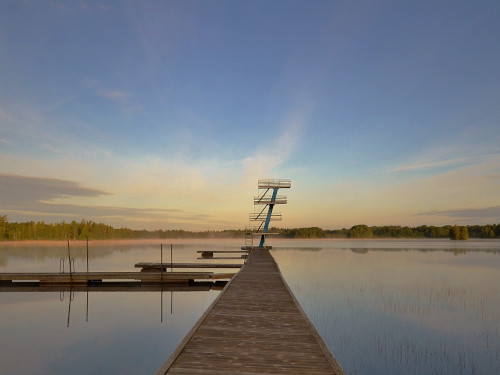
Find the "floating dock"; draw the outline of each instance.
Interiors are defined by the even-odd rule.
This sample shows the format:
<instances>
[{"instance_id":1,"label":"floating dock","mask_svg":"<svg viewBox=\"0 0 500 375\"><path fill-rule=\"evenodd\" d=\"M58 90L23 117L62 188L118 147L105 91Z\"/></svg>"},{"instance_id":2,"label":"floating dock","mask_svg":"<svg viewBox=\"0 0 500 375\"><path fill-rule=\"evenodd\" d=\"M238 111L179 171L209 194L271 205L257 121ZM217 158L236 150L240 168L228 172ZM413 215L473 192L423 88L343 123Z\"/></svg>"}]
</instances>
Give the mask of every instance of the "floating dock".
<instances>
[{"instance_id":1,"label":"floating dock","mask_svg":"<svg viewBox=\"0 0 500 375\"><path fill-rule=\"evenodd\" d=\"M248 375L259 374L345 374L302 309L285 282L276 263L268 250L252 250L245 265L227 285L156 374L160 375L169 374L187 375L192 374L244 374Z\"/></svg>"},{"instance_id":2,"label":"floating dock","mask_svg":"<svg viewBox=\"0 0 500 375\"><path fill-rule=\"evenodd\" d=\"M37 282L41 284L90 284L94 283L122 281L148 283L188 283L197 280L201 280L230 279L234 274L229 273L219 274L211 272L75 272L71 273L0 273L0 281L3 285L11 283L32 282Z\"/></svg>"},{"instance_id":3,"label":"floating dock","mask_svg":"<svg viewBox=\"0 0 500 375\"><path fill-rule=\"evenodd\" d=\"M204 268L211 268L209 269L218 268L224 268L228 269L233 268L241 268L244 264L234 264L212 263L150 263L143 262L135 264L135 268L140 268L143 270L140 272L146 272L153 271L160 272L160 270L166 271L167 268L187 268L191 269Z\"/></svg>"},{"instance_id":4,"label":"floating dock","mask_svg":"<svg viewBox=\"0 0 500 375\"><path fill-rule=\"evenodd\" d=\"M217 259L246 259L248 256L248 251L230 251L224 250L218 251L208 250L204 250L202 251L197 251L197 253L201 253L201 258L197 258L200 259L212 259L210 258ZM214 253L217 254L229 255L230 254L242 254L238 257L220 257L214 258Z\"/></svg>"},{"instance_id":5,"label":"floating dock","mask_svg":"<svg viewBox=\"0 0 500 375\"><path fill-rule=\"evenodd\" d=\"M93 283L89 285L75 284L77 285L67 284L46 284L23 282L8 283L4 284L0 282L0 292L83 292L166 292L170 291L175 292L194 292L214 290L222 290L228 281L224 281L208 282L200 281L187 284L183 283L179 284L170 283L166 284L162 283L150 283L144 284L132 282L113 282Z\"/></svg>"}]
</instances>

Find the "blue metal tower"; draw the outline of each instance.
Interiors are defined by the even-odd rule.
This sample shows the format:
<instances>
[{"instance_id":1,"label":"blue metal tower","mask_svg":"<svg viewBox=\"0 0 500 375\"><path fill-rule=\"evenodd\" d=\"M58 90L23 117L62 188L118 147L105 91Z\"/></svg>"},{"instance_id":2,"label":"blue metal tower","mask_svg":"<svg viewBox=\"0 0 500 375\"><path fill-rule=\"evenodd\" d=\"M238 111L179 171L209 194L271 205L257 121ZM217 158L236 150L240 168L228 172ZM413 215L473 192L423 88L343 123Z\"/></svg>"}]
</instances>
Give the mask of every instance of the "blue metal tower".
<instances>
[{"instance_id":1,"label":"blue metal tower","mask_svg":"<svg viewBox=\"0 0 500 375\"><path fill-rule=\"evenodd\" d=\"M251 227L246 236L245 247L253 247L253 235L257 233L260 237L259 248L264 248L266 236L268 235L269 224L271 220L282 220L282 213L273 213L274 206L277 204L287 204L287 197L283 195L278 195L278 190L281 188L291 188L291 180L287 179L266 179L264 180L259 180L258 185L259 195L254 197L254 205L263 205L263 208L257 213L251 213L249 217L251 222L256 222L259 223Z\"/></svg>"}]
</instances>

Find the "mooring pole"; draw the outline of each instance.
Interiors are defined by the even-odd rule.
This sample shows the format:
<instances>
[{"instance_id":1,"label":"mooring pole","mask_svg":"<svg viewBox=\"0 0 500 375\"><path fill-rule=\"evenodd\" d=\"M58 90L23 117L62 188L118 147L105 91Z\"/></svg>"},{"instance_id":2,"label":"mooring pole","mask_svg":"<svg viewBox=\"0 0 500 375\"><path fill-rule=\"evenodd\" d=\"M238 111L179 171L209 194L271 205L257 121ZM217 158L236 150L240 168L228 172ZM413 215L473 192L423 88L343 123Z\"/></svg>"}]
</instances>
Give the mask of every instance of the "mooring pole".
<instances>
[{"instance_id":1,"label":"mooring pole","mask_svg":"<svg viewBox=\"0 0 500 375\"><path fill-rule=\"evenodd\" d=\"M89 306L89 292L87 289L86 302L86 322L88 322L88 318Z\"/></svg>"},{"instance_id":2,"label":"mooring pole","mask_svg":"<svg viewBox=\"0 0 500 375\"><path fill-rule=\"evenodd\" d=\"M68 238L67 243L68 257L69 261L69 265L70 275L72 274L71 259L70 252L70 243Z\"/></svg>"},{"instance_id":3,"label":"mooring pole","mask_svg":"<svg viewBox=\"0 0 500 375\"><path fill-rule=\"evenodd\" d=\"M163 281L163 245L162 243L160 247L161 253L160 266L161 278Z\"/></svg>"},{"instance_id":4,"label":"mooring pole","mask_svg":"<svg viewBox=\"0 0 500 375\"><path fill-rule=\"evenodd\" d=\"M173 245L172 243L170 248L171 250L171 272L173 272L173 260L172 256L173 254Z\"/></svg>"},{"instance_id":5,"label":"mooring pole","mask_svg":"<svg viewBox=\"0 0 500 375\"><path fill-rule=\"evenodd\" d=\"M89 271L89 251L88 240L88 236L86 236L86 249L87 255L86 253L87 257L86 261L87 263L87 274Z\"/></svg>"}]
</instances>

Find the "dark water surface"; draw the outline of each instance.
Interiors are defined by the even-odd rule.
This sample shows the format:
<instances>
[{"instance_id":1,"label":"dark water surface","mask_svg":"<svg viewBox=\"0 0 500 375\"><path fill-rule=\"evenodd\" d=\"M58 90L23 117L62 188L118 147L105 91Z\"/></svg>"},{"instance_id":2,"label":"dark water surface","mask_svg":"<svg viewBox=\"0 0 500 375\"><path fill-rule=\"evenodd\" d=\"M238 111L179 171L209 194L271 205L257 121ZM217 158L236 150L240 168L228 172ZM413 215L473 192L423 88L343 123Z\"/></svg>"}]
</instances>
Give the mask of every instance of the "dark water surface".
<instances>
[{"instance_id":1,"label":"dark water surface","mask_svg":"<svg viewBox=\"0 0 500 375\"><path fill-rule=\"evenodd\" d=\"M288 241L274 240L272 253L289 285L336 358L348 374L500 374L500 241L494 241L326 241ZM79 292L0 292L0 374L152 374L160 367L219 292L212 290L204 292ZM136 262L158 262L160 258L160 241L132 243L90 243L90 271L133 271ZM67 258L66 244L18 245L0 244L0 272L59 272L60 257ZM196 262L197 250L237 250L243 241L174 241L174 262ZM71 243L71 249L77 271L86 271L85 243ZM170 261L170 245L164 247L163 260Z\"/></svg>"}]
</instances>

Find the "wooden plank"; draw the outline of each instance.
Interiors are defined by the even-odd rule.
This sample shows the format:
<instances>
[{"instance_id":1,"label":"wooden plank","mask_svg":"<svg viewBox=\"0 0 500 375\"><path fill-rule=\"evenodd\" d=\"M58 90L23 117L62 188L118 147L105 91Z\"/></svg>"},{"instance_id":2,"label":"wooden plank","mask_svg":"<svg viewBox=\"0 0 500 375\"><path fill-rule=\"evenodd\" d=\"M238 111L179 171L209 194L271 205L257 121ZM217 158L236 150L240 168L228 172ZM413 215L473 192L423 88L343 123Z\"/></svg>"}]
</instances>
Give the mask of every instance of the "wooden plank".
<instances>
[{"instance_id":1,"label":"wooden plank","mask_svg":"<svg viewBox=\"0 0 500 375\"><path fill-rule=\"evenodd\" d=\"M238 257L198 257L197 260L213 260L211 259L218 260L238 260L247 259L247 255L245 254Z\"/></svg>"},{"instance_id":2,"label":"wooden plank","mask_svg":"<svg viewBox=\"0 0 500 375\"><path fill-rule=\"evenodd\" d=\"M174 264L168 263L152 263L143 262L135 264L135 268L151 269L170 268L241 268L244 264L234 264L212 263L172 263Z\"/></svg>"},{"instance_id":3,"label":"wooden plank","mask_svg":"<svg viewBox=\"0 0 500 375\"><path fill-rule=\"evenodd\" d=\"M98 283L90 285L70 285L66 284L52 285L26 282L8 283L0 282L0 292L60 292L64 291L83 292L165 292L167 291L182 292L220 290L226 285L227 281L210 281L196 282L188 284L184 283L177 284L173 283L166 284L158 283L153 283L143 284L139 282L132 282L110 282Z\"/></svg>"},{"instance_id":4,"label":"wooden plank","mask_svg":"<svg viewBox=\"0 0 500 375\"><path fill-rule=\"evenodd\" d=\"M38 281L42 283L86 283L98 280L134 280L144 282L184 282L194 280L211 279L214 272L123 272L76 272L71 274L67 273L0 273L0 281L15 281L19 282L26 281Z\"/></svg>"},{"instance_id":5,"label":"wooden plank","mask_svg":"<svg viewBox=\"0 0 500 375\"><path fill-rule=\"evenodd\" d=\"M342 370L305 314L283 279L275 261L267 250L254 250L241 270L226 286L221 294L193 328L176 350L159 370L156 375L171 374L335 374L344 374Z\"/></svg>"},{"instance_id":6,"label":"wooden plank","mask_svg":"<svg viewBox=\"0 0 500 375\"><path fill-rule=\"evenodd\" d=\"M246 251L257 250L271 250L272 248L272 246L266 246L262 247L256 246L242 246L241 249Z\"/></svg>"},{"instance_id":7,"label":"wooden plank","mask_svg":"<svg viewBox=\"0 0 500 375\"><path fill-rule=\"evenodd\" d=\"M197 253L248 253L248 251L240 250L231 251L223 250L214 251L212 250L203 250L201 251L197 251Z\"/></svg>"}]
</instances>

